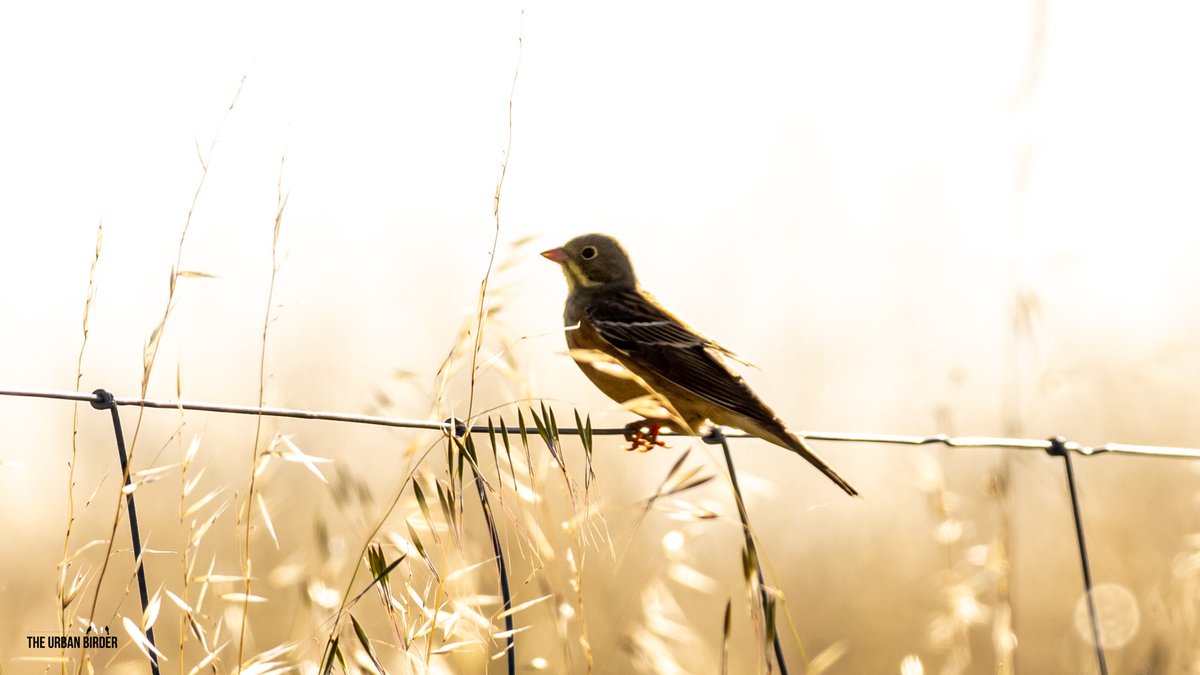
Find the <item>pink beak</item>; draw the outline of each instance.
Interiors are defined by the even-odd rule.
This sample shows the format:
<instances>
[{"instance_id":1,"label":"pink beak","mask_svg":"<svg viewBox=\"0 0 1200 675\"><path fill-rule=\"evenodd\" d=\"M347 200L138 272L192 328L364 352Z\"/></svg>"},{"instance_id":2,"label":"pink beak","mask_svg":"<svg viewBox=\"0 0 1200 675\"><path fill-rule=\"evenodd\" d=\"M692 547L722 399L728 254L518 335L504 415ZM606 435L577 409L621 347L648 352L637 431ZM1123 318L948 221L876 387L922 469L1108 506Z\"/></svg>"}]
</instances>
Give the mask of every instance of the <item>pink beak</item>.
<instances>
[{"instance_id":1,"label":"pink beak","mask_svg":"<svg viewBox=\"0 0 1200 675\"><path fill-rule=\"evenodd\" d=\"M556 263L561 264L565 262L568 258L567 253L564 248L559 247L542 252L540 255Z\"/></svg>"}]
</instances>

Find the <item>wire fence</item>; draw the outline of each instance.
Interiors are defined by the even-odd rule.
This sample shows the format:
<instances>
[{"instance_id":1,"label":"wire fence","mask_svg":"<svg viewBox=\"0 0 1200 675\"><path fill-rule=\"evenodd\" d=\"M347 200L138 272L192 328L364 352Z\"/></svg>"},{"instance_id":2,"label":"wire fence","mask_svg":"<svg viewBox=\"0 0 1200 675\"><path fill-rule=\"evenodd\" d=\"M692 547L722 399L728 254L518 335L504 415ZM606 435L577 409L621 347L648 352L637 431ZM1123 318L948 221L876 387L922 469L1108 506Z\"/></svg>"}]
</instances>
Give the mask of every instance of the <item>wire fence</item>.
<instances>
[{"instance_id":1,"label":"wire fence","mask_svg":"<svg viewBox=\"0 0 1200 675\"><path fill-rule=\"evenodd\" d=\"M907 445L942 445L954 448L999 448L1040 451L1063 459L1097 664L1101 675L1108 673L1097 608L1094 601L1091 568L1085 540L1082 511L1071 457L1111 454L1184 459L1200 459L1200 448L1110 443L1099 446L1086 446L1057 436L1045 440L1024 438L951 436L944 434L912 435L828 432L799 432L803 438L823 441ZM442 421L410 419L337 412L114 396L101 388L90 393L67 391L28 389L0 389L0 396L85 402L100 410L110 410L126 489L129 485L130 475L118 407L182 410L324 421L443 432L452 438L466 438L475 433L495 433L502 430L515 434L542 435L546 430L533 427L468 424L453 418ZM723 447L749 554L755 562L764 616L770 616L772 600L763 587L763 580L731 456L726 438L751 438L743 432L715 429L702 439ZM143 613L147 607L147 591L133 490L127 493L131 536ZM492 541L496 549L507 620L511 621L511 601L508 595L508 578L494 523L482 486L476 478ZM559 434L595 436L627 435L629 428L592 428L556 427L550 441ZM774 650L780 672L786 675L788 671L777 631L767 631L773 635ZM507 631L507 660L510 674L515 672L515 645L510 624ZM158 659L153 649L149 653L152 673L159 673ZM660 436L682 436L679 432L664 430ZM154 647L153 632L146 636Z\"/></svg>"},{"instance_id":2,"label":"wire fence","mask_svg":"<svg viewBox=\"0 0 1200 675\"><path fill-rule=\"evenodd\" d=\"M951 436L946 434L916 435L814 431L801 431L797 434L805 439L840 442L911 445L943 445L956 448L1002 448L1051 452L1059 442L1067 451L1084 456L1115 454L1184 459L1200 459L1200 448L1114 443L1091 447L1057 437L1046 439L977 436ZM271 407L246 406L205 402L113 396L112 405L120 406L183 410L300 419L328 421L411 429L455 431L456 424L450 420L440 421L399 418L350 413ZM66 400L91 403L101 403L102 397L95 393L29 389L0 389L0 396ZM591 429L590 433L597 436L624 435L628 430L623 427ZM557 428L561 434L578 435L583 431L575 427L563 426ZM730 430L725 432L726 438L753 438L743 432ZM470 433L487 433L489 425L471 425ZM680 432L663 430L659 436L685 436ZM520 426L507 426L509 433L521 432ZM536 427L525 427L526 433L536 433ZM490 427L498 432L500 427Z\"/></svg>"}]
</instances>

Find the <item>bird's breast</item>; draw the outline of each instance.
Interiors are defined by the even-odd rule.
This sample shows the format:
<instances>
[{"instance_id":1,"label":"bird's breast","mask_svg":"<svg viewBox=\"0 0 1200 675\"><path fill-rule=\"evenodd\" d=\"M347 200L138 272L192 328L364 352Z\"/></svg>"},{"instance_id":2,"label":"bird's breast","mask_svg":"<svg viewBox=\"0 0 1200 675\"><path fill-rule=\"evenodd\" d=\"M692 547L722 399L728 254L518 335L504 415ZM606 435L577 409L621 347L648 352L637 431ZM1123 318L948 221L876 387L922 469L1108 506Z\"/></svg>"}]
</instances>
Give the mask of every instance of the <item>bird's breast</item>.
<instances>
[{"instance_id":1,"label":"bird's breast","mask_svg":"<svg viewBox=\"0 0 1200 675\"><path fill-rule=\"evenodd\" d=\"M607 396L619 403L642 397L650 393L635 379L614 373L612 369L605 366L598 368L590 362L577 361L577 364L588 379ZM571 322L572 316L569 309L565 318L569 321L566 333L566 342L569 350L592 350L605 354L622 367L626 367L620 358L620 354L600 336L583 315Z\"/></svg>"}]
</instances>

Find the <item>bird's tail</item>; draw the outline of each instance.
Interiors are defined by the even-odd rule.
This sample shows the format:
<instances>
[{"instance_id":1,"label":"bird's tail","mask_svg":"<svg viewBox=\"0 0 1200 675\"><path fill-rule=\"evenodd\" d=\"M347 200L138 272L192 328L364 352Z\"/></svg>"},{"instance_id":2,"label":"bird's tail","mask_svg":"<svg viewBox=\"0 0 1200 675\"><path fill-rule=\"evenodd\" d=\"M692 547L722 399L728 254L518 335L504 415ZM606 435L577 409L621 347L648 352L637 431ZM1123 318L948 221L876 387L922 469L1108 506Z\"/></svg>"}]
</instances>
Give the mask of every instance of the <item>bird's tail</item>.
<instances>
[{"instance_id":1,"label":"bird's tail","mask_svg":"<svg viewBox=\"0 0 1200 675\"><path fill-rule=\"evenodd\" d=\"M852 496L859 496L858 491L852 486L824 461L821 457L811 450L803 440L780 425L779 429L775 430L768 435L767 439L798 454L819 470L848 494Z\"/></svg>"}]
</instances>

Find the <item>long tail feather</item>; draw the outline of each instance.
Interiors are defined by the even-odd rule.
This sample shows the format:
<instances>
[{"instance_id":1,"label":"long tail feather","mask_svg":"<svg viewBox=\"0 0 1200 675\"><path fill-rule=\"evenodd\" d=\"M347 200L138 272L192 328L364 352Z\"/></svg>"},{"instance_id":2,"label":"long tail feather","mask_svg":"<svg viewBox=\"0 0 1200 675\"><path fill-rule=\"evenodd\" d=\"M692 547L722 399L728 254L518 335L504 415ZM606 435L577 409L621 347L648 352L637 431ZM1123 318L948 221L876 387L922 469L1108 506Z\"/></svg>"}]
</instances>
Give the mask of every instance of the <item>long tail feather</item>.
<instances>
[{"instance_id":1,"label":"long tail feather","mask_svg":"<svg viewBox=\"0 0 1200 675\"><path fill-rule=\"evenodd\" d=\"M765 439L794 451L819 470L848 494L852 496L860 496L857 490L852 486L833 469L818 455L805 444L803 440L783 428L780 433L772 434Z\"/></svg>"}]
</instances>

